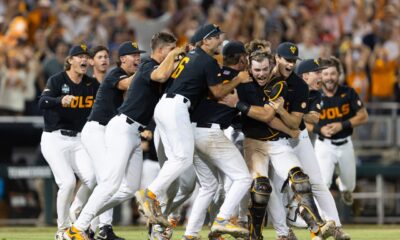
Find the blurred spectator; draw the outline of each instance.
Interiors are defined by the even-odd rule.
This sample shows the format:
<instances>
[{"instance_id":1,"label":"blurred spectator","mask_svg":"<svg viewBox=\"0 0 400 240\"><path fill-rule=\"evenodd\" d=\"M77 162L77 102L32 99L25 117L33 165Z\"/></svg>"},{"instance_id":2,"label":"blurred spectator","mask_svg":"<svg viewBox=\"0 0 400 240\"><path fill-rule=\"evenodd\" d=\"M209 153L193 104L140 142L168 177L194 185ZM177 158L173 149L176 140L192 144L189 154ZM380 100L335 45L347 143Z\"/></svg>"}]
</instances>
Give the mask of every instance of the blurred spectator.
<instances>
[{"instance_id":1,"label":"blurred spectator","mask_svg":"<svg viewBox=\"0 0 400 240\"><path fill-rule=\"evenodd\" d=\"M362 101L365 102L369 99L369 81L367 77L366 67L368 58L370 51L368 47L362 44L362 39L359 37L357 37L347 43L345 43L349 45L347 50L344 55L344 61L346 69L346 81L349 86L355 89L359 96Z\"/></svg>"},{"instance_id":2,"label":"blurred spectator","mask_svg":"<svg viewBox=\"0 0 400 240\"><path fill-rule=\"evenodd\" d=\"M155 10L150 1L146 0L134 0L133 7L132 11L127 13L128 27L135 31L136 39L140 48L146 51L147 54L150 54L151 50L150 45L151 39L154 34L163 30L167 27L176 11L176 5L175 0L171 0L165 1L167 4L167 11L160 16L155 17L153 14Z\"/></svg>"},{"instance_id":3,"label":"blurred spectator","mask_svg":"<svg viewBox=\"0 0 400 240\"><path fill-rule=\"evenodd\" d=\"M369 59L369 64L371 72L371 89L372 101L388 101L393 100L394 87L396 80L396 68L398 65L397 58L391 59L390 60L389 53L385 47L380 44L374 46L375 47Z\"/></svg>"},{"instance_id":4,"label":"blurred spectator","mask_svg":"<svg viewBox=\"0 0 400 240\"><path fill-rule=\"evenodd\" d=\"M22 52L17 49L6 52L4 57L4 61L0 68L0 77L1 75L0 84L0 115L21 115L25 108L25 90L26 92L28 74L24 66L25 62Z\"/></svg>"}]
</instances>

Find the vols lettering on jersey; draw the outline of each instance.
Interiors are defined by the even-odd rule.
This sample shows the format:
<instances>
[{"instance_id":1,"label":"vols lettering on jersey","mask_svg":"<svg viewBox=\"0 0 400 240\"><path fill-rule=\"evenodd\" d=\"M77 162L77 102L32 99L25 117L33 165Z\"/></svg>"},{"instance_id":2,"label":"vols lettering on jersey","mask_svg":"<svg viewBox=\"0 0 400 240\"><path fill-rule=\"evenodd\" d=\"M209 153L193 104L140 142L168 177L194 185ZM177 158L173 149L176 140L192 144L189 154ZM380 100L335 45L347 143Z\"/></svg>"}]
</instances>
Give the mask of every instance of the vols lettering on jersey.
<instances>
[{"instance_id":1,"label":"vols lettering on jersey","mask_svg":"<svg viewBox=\"0 0 400 240\"><path fill-rule=\"evenodd\" d=\"M320 120L318 124L321 127L330 123L335 122L341 122L347 120L351 118L363 107L362 103L354 89L346 86L339 86L336 92L333 97L322 96L322 102L321 106L322 108L320 116ZM350 129L344 129L333 136L332 135L332 139L340 139L352 135L353 129L349 128Z\"/></svg>"},{"instance_id":2,"label":"vols lettering on jersey","mask_svg":"<svg viewBox=\"0 0 400 240\"><path fill-rule=\"evenodd\" d=\"M66 73L67 72L61 72L52 76L48 81L46 87L41 96L39 102L39 107L44 110L45 131L51 132L60 129L66 129L80 132L86 122L92 108L97 91L99 87L99 84L95 78L84 75L81 82L77 84L71 81ZM76 97L71 102L69 106L63 106L61 103L61 98L66 95L71 95Z\"/></svg>"},{"instance_id":3,"label":"vols lettering on jersey","mask_svg":"<svg viewBox=\"0 0 400 240\"><path fill-rule=\"evenodd\" d=\"M62 107L71 108L92 108L94 101L94 97L92 96L75 96L74 100L73 98L70 105L68 106L64 106Z\"/></svg>"},{"instance_id":4,"label":"vols lettering on jersey","mask_svg":"<svg viewBox=\"0 0 400 240\"><path fill-rule=\"evenodd\" d=\"M320 119L322 120L327 118L328 119L340 119L350 113L350 105L349 103L345 103L347 104L343 104L340 108L338 106L334 107L326 108L328 109L323 109L320 115Z\"/></svg>"}]
</instances>

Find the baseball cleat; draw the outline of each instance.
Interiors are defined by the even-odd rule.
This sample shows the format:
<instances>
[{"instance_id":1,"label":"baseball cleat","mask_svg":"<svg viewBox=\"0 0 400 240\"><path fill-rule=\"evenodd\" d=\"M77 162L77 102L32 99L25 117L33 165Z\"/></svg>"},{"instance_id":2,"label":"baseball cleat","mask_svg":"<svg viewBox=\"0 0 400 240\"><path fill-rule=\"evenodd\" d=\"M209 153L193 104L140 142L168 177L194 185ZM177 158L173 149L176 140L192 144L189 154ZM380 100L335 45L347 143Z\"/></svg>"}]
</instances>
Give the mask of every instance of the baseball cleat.
<instances>
[{"instance_id":1,"label":"baseball cleat","mask_svg":"<svg viewBox=\"0 0 400 240\"><path fill-rule=\"evenodd\" d=\"M170 240L172 237L173 232L172 228L168 227L165 228L159 224L153 224L152 227L150 236L150 240Z\"/></svg>"},{"instance_id":2,"label":"baseball cleat","mask_svg":"<svg viewBox=\"0 0 400 240\"><path fill-rule=\"evenodd\" d=\"M293 230L290 228L289 231L287 238L288 236L288 240L298 240Z\"/></svg>"},{"instance_id":3,"label":"baseball cleat","mask_svg":"<svg viewBox=\"0 0 400 240\"><path fill-rule=\"evenodd\" d=\"M144 216L148 217L149 221L152 223L160 224L166 227L170 226L170 224L167 219L163 216L160 205L159 201L156 199L155 195L148 190L143 190L143 189L136 192L135 195L137 202L140 207L142 212L143 212Z\"/></svg>"},{"instance_id":4,"label":"baseball cleat","mask_svg":"<svg viewBox=\"0 0 400 240\"><path fill-rule=\"evenodd\" d=\"M201 238L197 236L185 235L184 235L181 240L200 240Z\"/></svg>"},{"instance_id":5,"label":"baseball cleat","mask_svg":"<svg viewBox=\"0 0 400 240\"><path fill-rule=\"evenodd\" d=\"M126 240L123 238L119 237L115 234L111 225L105 225L101 227L100 228L97 238L95 239L97 240Z\"/></svg>"},{"instance_id":6,"label":"baseball cleat","mask_svg":"<svg viewBox=\"0 0 400 240\"><path fill-rule=\"evenodd\" d=\"M56 232L55 236L55 240L65 240L64 236L64 232L65 234L66 229L60 229Z\"/></svg>"},{"instance_id":7,"label":"baseball cleat","mask_svg":"<svg viewBox=\"0 0 400 240\"><path fill-rule=\"evenodd\" d=\"M320 228L320 233L322 238L325 239L331 236L333 236L336 226L334 221L330 220L331 221L326 221L326 223L322 226Z\"/></svg>"},{"instance_id":8,"label":"baseball cleat","mask_svg":"<svg viewBox=\"0 0 400 240\"><path fill-rule=\"evenodd\" d=\"M336 240L350 240L351 238L349 234L343 231L344 230L340 227L336 227L334 231L333 238Z\"/></svg>"},{"instance_id":9,"label":"baseball cleat","mask_svg":"<svg viewBox=\"0 0 400 240\"><path fill-rule=\"evenodd\" d=\"M351 206L352 205L354 200L353 197L352 192L348 191L344 191L340 192L341 194L341 198L344 203L349 206Z\"/></svg>"},{"instance_id":10,"label":"baseball cleat","mask_svg":"<svg viewBox=\"0 0 400 240\"><path fill-rule=\"evenodd\" d=\"M76 240L90 240L86 233L83 231L78 230L76 227L72 226L71 226L63 235L65 239Z\"/></svg>"},{"instance_id":11,"label":"baseball cleat","mask_svg":"<svg viewBox=\"0 0 400 240\"><path fill-rule=\"evenodd\" d=\"M234 237L248 237L249 235L249 230L242 227L234 224L229 221L228 219L224 219L219 217L217 217L213 223L211 228L211 232L213 233L220 234L229 234Z\"/></svg>"}]
</instances>

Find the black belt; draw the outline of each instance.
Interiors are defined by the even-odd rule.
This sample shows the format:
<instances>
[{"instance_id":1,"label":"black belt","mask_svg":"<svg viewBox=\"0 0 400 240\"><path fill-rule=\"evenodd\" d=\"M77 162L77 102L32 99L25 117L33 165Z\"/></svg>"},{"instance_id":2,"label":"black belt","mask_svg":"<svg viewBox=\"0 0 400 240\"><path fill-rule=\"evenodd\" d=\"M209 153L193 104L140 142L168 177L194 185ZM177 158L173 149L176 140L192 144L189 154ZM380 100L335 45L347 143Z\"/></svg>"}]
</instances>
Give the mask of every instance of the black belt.
<instances>
[{"instance_id":1,"label":"black belt","mask_svg":"<svg viewBox=\"0 0 400 240\"><path fill-rule=\"evenodd\" d=\"M70 130L60 129L61 136L62 135L71 137L75 137L77 136L79 132L78 131Z\"/></svg>"},{"instance_id":2,"label":"black belt","mask_svg":"<svg viewBox=\"0 0 400 240\"><path fill-rule=\"evenodd\" d=\"M338 141L327 139L324 138L320 136L318 136L318 139L321 141L326 141L324 140L330 141L330 143L336 146L340 146L345 144L348 143L348 140L346 139Z\"/></svg>"},{"instance_id":3,"label":"black belt","mask_svg":"<svg viewBox=\"0 0 400 240\"><path fill-rule=\"evenodd\" d=\"M212 128L213 125L213 123L196 123L196 127L203 128ZM215 123L214 124L217 125L218 125L221 130L222 130L226 129L222 127L222 125Z\"/></svg>"},{"instance_id":4,"label":"black belt","mask_svg":"<svg viewBox=\"0 0 400 240\"><path fill-rule=\"evenodd\" d=\"M124 117L126 117L126 123L128 123L130 125L136 122L139 126L138 129L139 132L141 132L145 130L146 129L142 126L140 124L129 117L125 115ZM120 115L122 114L117 114Z\"/></svg>"},{"instance_id":5,"label":"black belt","mask_svg":"<svg viewBox=\"0 0 400 240\"><path fill-rule=\"evenodd\" d=\"M175 98L177 95L178 94L172 93L167 93L166 96L166 98ZM186 97L182 96L183 98L183 102L186 103L189 101Z\"/></svg>"},{"instance_id":6,"label":"black belt","mask_svg":"<svg viewBox=\"0 0 400 240\"><path fill-rule=\"evenodd\" d=\"M101 125L104 126L106 126L108 124L105 122L93 120L89 120L89 122L96 122Z\"/></svg>"}]
</instances>

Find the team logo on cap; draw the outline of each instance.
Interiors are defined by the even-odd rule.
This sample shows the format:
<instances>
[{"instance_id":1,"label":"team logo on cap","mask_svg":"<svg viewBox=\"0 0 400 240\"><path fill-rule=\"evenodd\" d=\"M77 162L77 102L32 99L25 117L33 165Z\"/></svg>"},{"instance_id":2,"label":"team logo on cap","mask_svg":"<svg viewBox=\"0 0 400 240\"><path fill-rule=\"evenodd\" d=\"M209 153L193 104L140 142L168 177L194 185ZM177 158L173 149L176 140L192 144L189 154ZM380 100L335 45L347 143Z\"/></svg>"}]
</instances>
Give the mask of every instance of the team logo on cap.
<instances>
[{"instance_id":1,"label":"team logo on cap","mask_svg":"<svg viewBox=\"0 0 400 240\"><path fill-rule=\"evenodd\" d=\"M314 63L319 66L319 64L318 59L314 59Z\"/></svg>"},{"instance_id":2,"label":"team logo on cap","mask_svg":"<svg viewBox=\"0 0 400 240\"><path fill-rule=\"evenodd\" d=\"M83 44L80 45L80 46L83 50L84 51L86 52L87 50L87 45Z\"/></svg>"},{"instance_id":3,"label":"team logo on cap","mask_svg":"<svg viewBox=\"0 0 400 240\"><path fill-rule=\"evenodd\" d=\"M295 54L297 50L296 46L290 46L290 51L293 53L291 54Z\"/></svg>"},{"instance_id":4,"label":"team logo on cap","mask_svg":"<svg viewBox=\"0 0 400 240\"><path fill-rule=\"evenodd\" d=\"M138 48L138 46L136 42L132 42L132 45L134 48Z\"/></svg>"}]
</instances>

